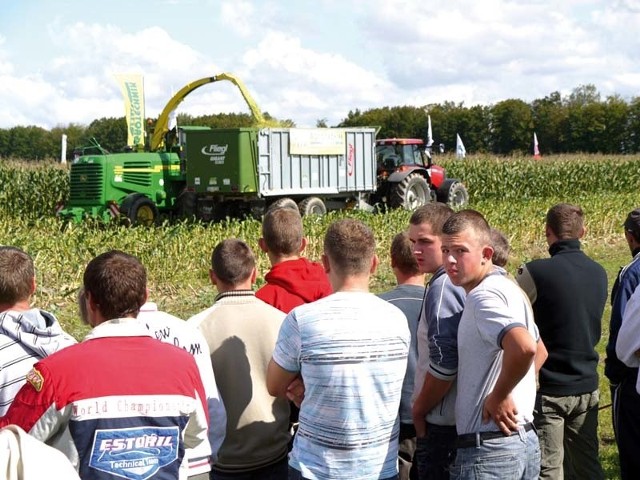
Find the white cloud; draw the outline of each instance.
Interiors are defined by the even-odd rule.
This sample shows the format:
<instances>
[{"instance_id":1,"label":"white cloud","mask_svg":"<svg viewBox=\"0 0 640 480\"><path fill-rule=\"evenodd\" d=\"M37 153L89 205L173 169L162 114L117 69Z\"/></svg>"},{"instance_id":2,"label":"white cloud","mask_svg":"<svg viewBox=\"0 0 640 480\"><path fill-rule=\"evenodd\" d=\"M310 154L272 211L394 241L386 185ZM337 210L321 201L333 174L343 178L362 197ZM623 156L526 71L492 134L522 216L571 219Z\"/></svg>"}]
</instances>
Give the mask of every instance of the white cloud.
<instances>
[{"instance_id":1,"label":"white cloud","mask_svg":"<svg viewBox=\"0 0 640 480\"><path fill-rule=\"evenodd\" d=\"M221 16L223 21L227 25L240 36L245 37L249 37L256 27L255 24L254 14L256 13L253 5L251 2L242 0L228 0L221 3Z\"/></svg>"},{"instance_id":2,"label":"white cloud","mask_svg":"<svg viewBox=\"0 0 640 480\"><path fill-rule=\"evenodd\" d=\"M268 32L256 47L247 51L243 57L243 68L260 91L270 93L269 97L261 99L265 109L278 118L294 118L293 112L304 112L293 119L300 124L313 125L318 118L330 118L334 123L346 116L347 111L363 104L369 106L383 101L387 90L393 88L391 84L371 71L349 61L339 54L317 52L303 47L299 39L280 32Z\"/></svg>"}]
</instances>

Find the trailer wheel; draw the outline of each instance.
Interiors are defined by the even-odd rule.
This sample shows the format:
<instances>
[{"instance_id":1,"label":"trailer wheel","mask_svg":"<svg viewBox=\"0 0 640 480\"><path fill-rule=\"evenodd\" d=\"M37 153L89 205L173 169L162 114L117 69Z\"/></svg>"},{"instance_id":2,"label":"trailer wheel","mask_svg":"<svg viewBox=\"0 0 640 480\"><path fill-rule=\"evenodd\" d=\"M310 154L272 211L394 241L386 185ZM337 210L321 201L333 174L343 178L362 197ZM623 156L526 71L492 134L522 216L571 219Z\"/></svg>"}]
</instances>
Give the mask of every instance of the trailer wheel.
<instances>
[{"instance_id":1,"label":"trailer wheel","mask_svg":"<svg viewBox=\"0 0 640 480\"><path fill-rule=\"evenodd\" d=\"M446 179L443 183L437 190L437 201L448 204L451 207L456 209L466 206L469 200L469 195L464 185L456 179Z\"/></svg>"},{"instance_id":2,"label":"trailer wheel","mask_svg":"<svg viewBox=\"0 0 640 480\"><path fill-rule=\"evenodd\" d=\"M403 208L407 210L413 210L428 203L431 198L429 185L424 177L416 172L408 175L391 189L389 201L390 206L394 208Z\"/></svg>"},{"instance_id":3,"label":"trailer wheel","mask_svg":"<svg viewBox=\"0 0 640 480\"><path fill-rule=\"evenodd\" d=\"M127 215L133 226L137 225L150 226L155 225L158 221L158 211L156 205L151 200L141 195L140 197L136 198L128 210Z\"/></svg>"},{"instance_id":4,"label":"trailer wheel","mask_svg":"<svg viewBox=\"0 0 640 480\"><path fill-rule=\"evenodd\" d=\"M299 212L302 216L309 215L324 215L327 211L326 206L320 198L316 197L307 197L298 203Z\"/></svg>"}]
</instances>

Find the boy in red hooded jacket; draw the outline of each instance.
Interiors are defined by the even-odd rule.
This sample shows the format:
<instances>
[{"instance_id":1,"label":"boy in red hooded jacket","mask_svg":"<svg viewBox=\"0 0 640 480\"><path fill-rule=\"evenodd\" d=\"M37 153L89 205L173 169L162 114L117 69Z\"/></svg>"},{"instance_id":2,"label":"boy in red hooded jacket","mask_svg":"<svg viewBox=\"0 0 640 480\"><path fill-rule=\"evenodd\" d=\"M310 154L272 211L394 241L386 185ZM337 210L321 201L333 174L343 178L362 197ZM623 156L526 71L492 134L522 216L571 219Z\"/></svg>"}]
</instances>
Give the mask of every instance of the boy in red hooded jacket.
<instances>
[{"instance_id":1,"label":"boy in red hooded jacket","mask_svg":"<svg viewBox=\"0 0 640 480\"><path fill-rule=\"evenodd\" d=\"M259 240L259 245L262 251L268 255L272 268L265 276L266 284L256 292L256 297L284 312L288 313L297 306L314 301L333 293L324 269L320 263L312 262L300 255L306 246L307 241L303 234L302 220L298 211L287 206L269 210L265 215L262 226L262 236Z\"/></svg>"}]
</instances>

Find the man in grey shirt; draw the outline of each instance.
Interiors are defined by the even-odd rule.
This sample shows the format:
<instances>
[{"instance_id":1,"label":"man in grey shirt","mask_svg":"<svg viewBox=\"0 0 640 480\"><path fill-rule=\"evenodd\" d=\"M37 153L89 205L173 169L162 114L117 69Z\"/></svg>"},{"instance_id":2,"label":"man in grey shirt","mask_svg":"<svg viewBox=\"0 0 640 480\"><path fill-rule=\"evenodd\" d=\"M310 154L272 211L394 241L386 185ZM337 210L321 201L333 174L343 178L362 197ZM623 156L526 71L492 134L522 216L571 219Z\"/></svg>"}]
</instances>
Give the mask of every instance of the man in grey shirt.
<instances>
[{"instance_id":1,"label":"man in grey shirt","mask_svg":"<svg viewBox=\"0 0 640 480\"><path fill-rule=\"evenodd\" d=\"M411 398L414 388L414 377L418 358L417 337L418 323L422 308L422 303L425 292L425 274L421 272L413 252L413 247L407 233L403 232L396 235L392 242L390 251L391 265L398 284L394 289L377 295L381 298L391 303L400 309L406 315L411 338L407 367L403 383L399 414L400 418L400 430L398 460L399 464L399 480L409 480L412 470L417 471L417 467L413 467L413 458L416 447L416 435L412 415Z\"/></svg>"}]
</instances>

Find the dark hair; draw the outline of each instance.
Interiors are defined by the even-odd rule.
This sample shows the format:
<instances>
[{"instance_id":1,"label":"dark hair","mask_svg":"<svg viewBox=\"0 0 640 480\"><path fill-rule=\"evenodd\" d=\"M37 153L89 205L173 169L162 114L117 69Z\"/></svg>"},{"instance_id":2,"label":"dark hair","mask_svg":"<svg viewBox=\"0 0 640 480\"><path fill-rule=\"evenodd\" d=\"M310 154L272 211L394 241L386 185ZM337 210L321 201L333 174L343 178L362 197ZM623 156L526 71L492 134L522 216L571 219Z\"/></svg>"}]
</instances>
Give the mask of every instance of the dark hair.
<instances>
[{"instance_id":1,"label":"dark hair","mask_svg":"<svg viewBox=\"0 0 640 480\"><path fill-rule=\"evenodd\" d=\"M394 237L391 244L390 253L392 264L402 272L407 275L417 275L421 273L413 251L413 246L406 232L401 232Z\"/></svg>"},{"instance_id":2,"label":"dark hair","mask_svg":"<svg viewBox=\"0 0 640 480\"><path fill-rule=\"evenodd\" d=\"M303 228L301 216L298 211L287 207L282 207L269 210L265 215L262 224L262 236L268 250L277 255L288 255L297 254L300 249L303 237Z\"/></svg>"},{"instance_id":3,"label":"dark hair","mask_svg":"<svg viewBox=\"0 0 640 480\"><path fill-rule=\"evenodd\" d=\"M579 238L584 227L583 214L581 207L571 204L565 203L561 203L554 206L547 212L546 219L546 224L557 238L561 240L574 239Z\"/></svg>"},{"instance_id":4,"label":"dark hair","mask_svg":"<svg viewBox=\"0 0 640 480\"><path fill-rule=\"evenodd\" d=\"M459 234L463 231L469 229L473 230L480 242L484 244L491 244L490 227L483 215L478 211L470 209L466 209L457 212L449 217L443 226L442 231L443 235L454 235Z\"/></svg>"},{"instance_id":5,"label":"dark hair","mask_svg":"<svg viewBox=\"0 0 640 480\"><path fill-rule=\"evenodd\" d=\"M413 225L420 225L426 223L430 225L434 234L441 234L443 225L446 221L454 212L448 205L438 202L432 202L420 207L413 212L410 218L409 223Z\"/></svg>"},{"instance_id":6,"label":"dark hair","mask_svg":"<svg viewBox=\"0 0 640 480\"><path fill-rule=\"evenodd\" d=\"M636 242L640 242L640 208L636 208L629 213L624 223L624 227L627 232L634 238Z\"/></svg>"},{"instance_id":7,"label":"dark hair","mask_svg":"<svg viewBox=\"0 0 640 480\"><path fill-rule=\"evenodd\" d=\"M145 268L137 258L121 251L111 250L96 257L89 262L84 272L83 279L84 291L90 295L103 317L107 320L137 315L146 298L147 277Z\"/></svg>"},{"instance_id":8,"label":"dark hair","mask_svg":"<svg viewBox=\"0 0 640 480\"><path fill-rule=\"evenodd\" d=\"M221 241L214 249L211 258L211 267L217 278L226 285L235 286L246 280L250 277L252 272L255 267L255 258L249 246L242 240L232 238Z\"/></svg>"},{"instance_id":9,"label":"dark hair","mask_svg":"<svg viewBox=\"0 0 640 480\"><path fill-rule=\"evenodd\" d=\"M511 249L507 238L502 232L492 227L490 231L491 243L494 251L492 257L492 264L502 267L505 267L509 260L510 251Z\"/></svg>"},{"instance_id":10,"label":"dark hair","mask_svg":"<svg viewBox=\"0 0 640 480\"><path fill-rule=\"evenodd\" d=\"M371 267L371 262L375 254L375 238L371 229L362 222L355 219L344 219L333 222L328 228L324 240L324 251L331 261L332 267L341 275L356 275L368 273Z\"/></svg>"},{"instance_id":11,"label":"dark hair","mask_svg":"<svg viewBox=\"0 0 640 480\"><path fill-rule=\"evenodd\" d=\"M12 305L23 300L28 300L31 294L32 283L35 276L35 270L32 258L25 252L19 248L11 246L0 246L0 303L8 304Z\"/></svg>"}]
</instances>

